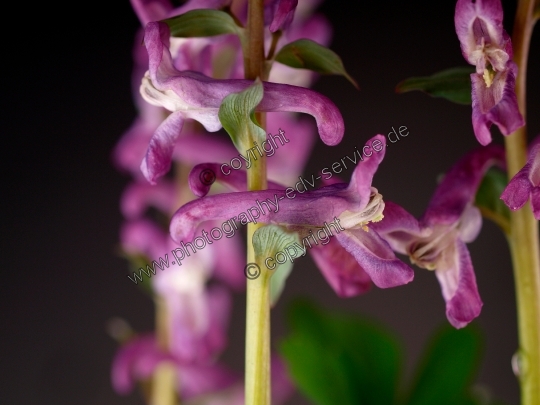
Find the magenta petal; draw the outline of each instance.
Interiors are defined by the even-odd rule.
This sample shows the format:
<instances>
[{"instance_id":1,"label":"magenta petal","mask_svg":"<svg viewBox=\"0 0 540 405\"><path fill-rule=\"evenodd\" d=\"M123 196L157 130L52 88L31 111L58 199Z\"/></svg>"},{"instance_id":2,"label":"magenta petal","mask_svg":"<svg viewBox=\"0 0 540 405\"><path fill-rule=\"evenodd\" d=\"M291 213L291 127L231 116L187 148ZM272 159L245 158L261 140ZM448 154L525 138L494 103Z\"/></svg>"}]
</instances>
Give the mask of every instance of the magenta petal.
<instances>
[{"instance_id":1,"label":"magenta petal","mask_svg":"<svg viewBox=\"0 0 540 405\"><path fill-rule=\"evenodd\" d=\"M426 228L422 229L417 219L400 206L390 201L385 201L385 205L383 213L384 217L381 221L370 224L370 228L374 229L392 248L395 251L402 254L408 254L407 248L415 238L428 236L432 231Z\"/></svg>"},{"instance_id":2,"label":"magenta petal","mask_svg":"<svg viewBox=\"0 0 540 405\"><path fill-rule=\"evenodd\" d=\"M363 153L363 160L358 163L352 175L348 190L356 195L358 202L358 207L364 207L369 203L371 192L371 186L374 174L377 170L380 163L384 158L386 147L386 138L382 135L376 135L368 141L360 153ZM379 152L373 148L379 148L379 142L382 148ZM356 154L354 157L360 159ZM367 156L369 152L371 155ZM375 147L373 145L375 141Z\"/></svg>"},{"instance_id":3,"label":"magenta petal","mask_svg":"<svg viewBox=\"0 0 540 405\"><path fill-rule=\"evenodd\" d=\"M529 180L528 175L527 165L517 173L511 180L503 192L500 197L511 210L517 210L523 207L528 200L533 187L532 186Z\"/></svg>"},{"instance_id":4,"label":"magenta petal","mask_svg":"<svg viewBox=\"0 0 540 405\"><path fill-rule=\"evenodd\" d=\"M199 132L194 132L190 133L183 133L176 143L173 154L174 160L179 160L187 164L194 165L207 162L229 162L233 157L238 156L238 152L231 143L230 141L214 134L207 134Z\"/></svg>"},{"instance_id":5,"label":"magenta petal","mask_svg":"<svg viewBox=\"0 0 540 405\"><path fill-rule=\"evenodd\" d=\"M158 258L168 252L168 237L154 222L144 219L126 222L122 226L120 240L123 248L128 254L135 255L144 255L148 258L153 260Z\"/></svg>"},{"instance_id":6,"label":"magenta petal","mask_svg":"<svg viewBox=\"0 0 540 405\"><path fill-rule=\"evenodd\" d=\"M112 364L111 373L112 385L116 392L123 394L129 393L133 388L137 380L148 378L153 372L156 366L162 361L171 360L171 356L162 352L158 349L155 337L152 335L144 335L135 338L120 348L115 357Z\"/></svg>"},{"instance_id":7,"label":"magenta petal","mask_svg":"<svg viewBox=\"0 0 540 405\"><path fill-rule=\"evenodd\" d=\"M480 298L477 287L476 280L470 256L466 246L461 240L456 239L455 246L449 254L453 256L452 265L447 269L437 268L436 274L440 284L446 304L446 312L449 322L456 328L461 328L465 326L480 314L481 308L483 304Z\"/></svg>"},{"instance_id":8,"label":"magenta petal","mask_svg":"<svg viewBox=\"0 0 540 405\"><path fill-rule=\"evenodd\" d=\"M239 270L244 268L245 264L245 253L243 241L237 237L228 238L223 236L219 241L214 242L212 246L212 253L215 260L214 265L214 276L225 283L233 289L237 291L241 291L245 289L246 285L246 278L244 272Z\"/></svg>"},{"instance_id":9,"label":"magenta petal","mask_svg":"<svg viewBox=\"0 0 540 405\"><path fill-rule=\"evenodd\" d=\"M490 146L478 148L468 153L455 164L445 176L437 188L423 217L423 222L429 226L435 224L452 224L459 220L467 206L474 202L477 190L485 173L494 163L500 167L504 167L505 158L504 149L497 145L490 145Z\"/></svg>"},{"instance_id":10,"label":"magenta petal","mask_svg":"<svg viewBox=\"0 0 540 405\"><path fill-rule=\"evenodd\" d=\"M284 361L277 355L273 354L271 358L271 396L273 405L278 405L286 402L295 390Z\"/></svg>"},{"instance_id":11,"label":"magenta petal","mask_svg":"<svg viewBox=\"0 0 540 405\"><path fill-rule=\"evenodd\" d=\"M195 397L201 396L205 394L211 394L228 388L236 381L238 377L235 372L221 365L203 365L196 364L192 365L182 365L178 374L178 381L180 386L179 390L183 399L188 400Z\"/></svg>"},{"instance_id":12,"label":"magenta petal","mask_svg":"<svg viewBox=\"0 0 540 405\"><path fill-rule=\"evenodd\" d=\"M531 201L532 209L536 219L539 219L540 213L540 202L539 198L540 182L540 137L537 137L531 144L527 162L523 168L512 178L500 197L510 209L515 210L522 208L530 197Z\"/></svg>"},{"instance_id":13,"label":"magenta petal","mask_svg":"<svg viewBox=\"0 0 540 405\"><path fill-rule=\"evenodd\" d=\"M274 15L272 22L269 28L271 33L273 33L280 29L285 30L289 27L293 20L294 16L294 12L298 4L298 0L276 0Z\"/></svg>"},{"instance_id":14,"label":"magenta petal","mask_svg":"<svg viewBox=\"0 0 540 405\"><path fill-rule=\"evenodd\" d=\"M340 232L336 237L340 243L347 251L353 255L358 262L370 277L374 284L381 288L388 288L406 284L410 282L414 277L414 273L412 269L401 261L396 258L389 245L372 228L367 232L361 229L354 229Z\"/></svg>"},{"instance_id":15,"label":"magenta petal","mask_svg":"<svg viewBox=\"0 0 540 405\"><path fill-rule=\"evenodd\" d=\"M524 125L524 121L519 109L515 92L515 79L517 68L513 62L508 62L509 67L506 71L497 73L491 86L488 88L482 76L475 73L471 74L472 90L472 118L474 131L478 141L483 145L488 145L491 141L491 136L489 128L493 123L496 124L504 135L508 135Z\"/></svg>"},{"instance_id":16,"label":"magenta petal","mask_svg":"<svg viewBox=\"0 0 540 405\"><path fill-rule=\"evenodd\" d=\"M281 190L269 190L231 193L208 196L188 203L181 207L174 215L170 224L170 233L173 239L178 243L192 239L199 224L204 221L217 220L228 222L230 226L238 227L254 221L258 222L297 226L319 226L326 222L331 222L348 208L353 208L355 204L349 200L350 194L345 188L347 184L338 184L311 191L299 192L295 190L286 197L286 193Z\"/></svg>"},{"instance_id":17,"label":"magenta petal","mask_svg":"<svg viewBox=\"0 0 540 405\"><path fill-rule=\"evenodd\" d=\"M371 279L358 262L338 241L332 237L326 245L315 246L310 252L316 264L327 281L339 297L352 297L363 293L369 290L371 286Z\"/></svg>"},{"instance_id":18,"label":"magenta petal","mask_svg":"<svg viewBox=\"0 0 540 405\"><path fill-rule=\"evenodd\" d=\"M181 112L174 112L160 125L152 137L145 157L141 165L141 170L146 179L152 184L156 184L156 180L170 170L172 156L176 141L180 134L184 122L184 118Z\"/></svg>"},{"instance_id":19,"label":"magenta petal","mask_svg":"<svg viewBox=\"0 0 540 405\"><path fill-rule=\"evenodd\" d=\"M144 27L148 23L153 21L157 21L166 18L167 14L172 10L172 5L169 0L131 0L131 4L141 23Z\"/></svg>"},{"instance_id":20,"label":"magenta petal","mask_svg":"<svg viewBox=\"0 0 540 405\"><path fill-rule=\"evenodd\" d=\"M454 19L456 32L461 43L462 52L464 56L471 64L476 64L469 59L472 53L480 42L483 32L484 41L488 44L501 45L504 39L502 22L503 18L503 10L500 0L458 0L456 6ZM478 32L475 28L480 22L482 26L482 31Z\"/></svg>"},{"instance_id":21,"label":"magenta petal","mask_svg":"<svg viewBox=\"0 0 540 405\"><path fill-rule=\"evenodd\" d=\"M148 207L153 206L164 212L169 212L172 210L176 195L174 185L166 180L154 186L150 185L146 182L134 182L128 185L124 191L121 198L121 210L123 215L129 219L134 219L143 215Z\"/></svg>"}]
</instances>

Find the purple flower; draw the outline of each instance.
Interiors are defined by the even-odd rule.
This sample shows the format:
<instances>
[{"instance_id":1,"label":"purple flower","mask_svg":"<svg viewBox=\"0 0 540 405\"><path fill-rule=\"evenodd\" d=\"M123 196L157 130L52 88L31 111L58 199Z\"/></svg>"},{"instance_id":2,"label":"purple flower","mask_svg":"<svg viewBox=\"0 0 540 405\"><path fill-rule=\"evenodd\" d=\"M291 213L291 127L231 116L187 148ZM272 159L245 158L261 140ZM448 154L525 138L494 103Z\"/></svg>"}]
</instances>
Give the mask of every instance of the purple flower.
<instances>
[{"instance_id":1,"label":"purple flower","mask_svg":"<svg viewBox=\"0 0 540 405\"><path fill-rule=\"evenodd\" d=\"M434 270L441 286L443 296L446 302L446 314L449 321L456 328L462 328L479 315L482 305L470 256L465 244L473 241L481 230L482 220L479 210L473 205L478 187L485 173L492 164L504 165L504 150L498 146L489 146L474 150L462 158L446 175L438 187L423 217L418 221L398 205L391 202L386 203L384 220L372 225L390 244L396 252L409 255L412 262L422 268Z\"/></svg>"},{"instance_id":2,"label":"purple flower","mask_svg":"<svg viewBox=\"0 0 540 405\"><path fill-rule=\"evenodd\" d=\"M179 392L185 400L190 398L224 389L231 386L236 379L233 372L221 366L210 363L199 364L186 362L159 348L154 335L142 335L131 340L120 349L113 360L111 373L112 385L118 393L127 394L133 389L136 381L148 379L160 363L167 362L174 365L177 372Z\"/></svg>"},{"instance_id":3,"label":"purple flower","mask_svg":"<svg viewBox=\"0 0 540 405\"><path fill-rule=\"evenodd\" d=\"M523 207L530 197L533 212L535 219L540 220L540 135L532 142L530 150L528 160L524 167L513 177L503 192L501 198L508 207L514 211Z\"/></svg>"},{"instance_id":4,"label":"purple flower","mask_svg":"<svg viewBox=\"0 0 540 405\"><path fill-rule=\"evenodd\" d=\"M163 23L149 23L146 27L145 42L149 55L149 71L142 81L141 92L146 101L154 105L164 107L173 113L158 127L152 138L145 158L141 166L144 175L152 183L168 171L175 143L181 132L185 119L190 118L198 121L210 132L220 130L221 124L218 118L218 111L222 101L228 94L240 92L247 88L252 82L245 80L216 80L195 72L189 71L180 72L174 67L169 47L169 27ZM264 82L264 98L258 106L258 111L294 111L308 113L315 116L321 138L326 144L334 145L340 142L344 132L344 126L341 114L335 105L324 96L311 90L287 85Z\"/></svg>"},{"instance_id":5,"label":"purple flower","mask_svg":"<svg viewBox=\"0 0 540 405\"><path fill-rule=\"evenodd\" d=\"M519 109L515 92L515 80L517 73L517 66L512 60L512 47L510 38L502 27L503 11L500 0L458 0L455 12L455 29L460 41L463 55L468 62L476 67L476 73L471 74L472 90L472 117L474 132L479 142L483 145L488 145L491 141L490 127L494 122L504 135L508 135L525 124Z\"/></svg>"},{"instance_id":6,"label":"purple flower","mask_svg":"<svg viewBox=\"0 0 540 405\"><path fill-rule=\"evenodd\" d=\"M218 220L238 221L243 225L250 221L245 213L250 210L255 217L255 210L259 212L258 222L280 225L298 233L302 239L308 237L311 233L323 229L324 224L332 222L343 229L335 235L341 249L353 257L347 258L349 265L344 269L332 255L338 247L335 243L317 248L322 250L315 255L324 268L323 273L330 281L331 286L342 296L350 296L366 290L366 276L360 273L365 271L376 285L382 288L386 288L409 283L413 277L413 270L396 258L390 247L371 227L371 223L381 220L384 206L381 195L371 185L372 179L384 155L384 148L363 159L354 171L349 184L340 183L309 191L282 187L274 185L274 189L259 191L245 191L207 196L191 202L181 207L173 216L170 227L171 236L177 242L193 239L198 225L203 221ZM236 189L240 189L245 173L239 171L218 179L228 183ZM366 144L371 146L376 142L384 143L385 138L381 135L377 135ZM351 264L352 258L356 261L358 265Z\"/></svg>"}]
</instances>

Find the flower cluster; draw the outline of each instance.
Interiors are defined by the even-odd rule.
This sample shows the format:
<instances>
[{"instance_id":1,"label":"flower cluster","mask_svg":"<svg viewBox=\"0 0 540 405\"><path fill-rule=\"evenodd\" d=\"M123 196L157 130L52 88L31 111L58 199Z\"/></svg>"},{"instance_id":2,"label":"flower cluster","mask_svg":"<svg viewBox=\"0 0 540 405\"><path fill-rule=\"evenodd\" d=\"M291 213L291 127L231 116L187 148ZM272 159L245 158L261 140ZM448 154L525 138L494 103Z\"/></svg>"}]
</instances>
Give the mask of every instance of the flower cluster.
<instances>
[{"instance_id":1,"label":"flower cluster","mask_svg":"<svg viewBox=\"0 0 540 405\"><path fill-rule=\"evenodd\" d=\"M168 0L131 0L144 28L135 40L133 85L139 116L119 142L113 154L116 166L134 177L122 196L121 209L126 221L120 234L123 251L135 263L150 261L191 240L203 225L221 223L252 207L255 201L280 200L279 208L257 219L302 239L337 218L344 229L326 244L314 246L309 252L336 295L347 298L366 292L373 284L382 289L411 283L415 271L395 255L406 254L417 267L435 271L445 300L447 320L458 329L466 325L479 315L482 306L471 258L466 244L476 239L483 222L474 201L485 172L493 165L505 168L504 149L494 145L484 146L466 154L442 179L423 216L418 220L397 204L386 200L372 184L385 150L359 161L348 183L336 182L286 198L287 184L301 173L316 137L313 122L300 119L297 112L313 116L320 139L327 145L338 145L344 134L344 122L338 109L327 97L307 88L315 74L267 59L268 81L243 80L242 41L235 33L201 38L175 38L166 19L200 9L225 10L239 26L246 23L247 3L241 0L192 0L175 10ZM245 289L243 250L238 235L209 244L200 254L189 256L175 266L151 278L151 289L163 313L164 327L154 333L136 336L123 345L112 364L113 387L122 394L131 390L135 381L149 379L161 363L172 364L178 377L177 394L185 404L243 404L242 382L218 360L226 345L232 292ZM513 60L510 39L502 27L502 9L499 0L457 0L455 23L464 58L477 68L471 76L473 129L482 146L491 143L490 125L494 122L506 136L524 124L514 91L517 69ZM250 113L267 112L267 132L287 132L290 142L268 158L268 190L248 191L246 170L216 171L215 186L210 186L201 174L245 152L235 140L243 134L231 134L220 114L226 99L252 90L260 91L260 99ZM274 52L303 37L323 45L329 41L330 29L324 18L312 13L317 1L270 0L265 2L265 49ZM529 162L510 183L501 197L510 208L519 209L531 197L535 217L540 218L540 141L531 149ZM280 404L293 389L281 360L276 356L272 364L274 404ZM232 137L234 147L218 132L223 126ZM382 135L377 135L367 142L387 143ZM239 122L247 117L233 117Z\"/></svg>"}]
</instances>

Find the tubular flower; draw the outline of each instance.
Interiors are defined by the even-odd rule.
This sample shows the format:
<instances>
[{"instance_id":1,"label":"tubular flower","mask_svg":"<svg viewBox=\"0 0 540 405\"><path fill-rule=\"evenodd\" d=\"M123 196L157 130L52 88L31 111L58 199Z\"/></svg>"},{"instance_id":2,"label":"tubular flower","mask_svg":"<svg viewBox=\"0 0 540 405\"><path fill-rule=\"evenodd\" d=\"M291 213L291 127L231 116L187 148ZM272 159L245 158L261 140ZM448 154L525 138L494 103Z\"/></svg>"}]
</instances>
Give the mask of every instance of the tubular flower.
<instances>
[{"instance_id":1,"label":"tubular flower","mask_svg":"<svg viewBox=\"0 0 540 405\"><path fill-rule=\"evenodd\" d=\"M511 180L503 192L501 198L510 209L515 210L522 208L530 197L533 212L535 219L540 220L540 134L535 140L530 149L528 161L525 165Z\"/></svg>"},{"instance_id":2,"label":"tubular flower","mask_svg":"<svg viewBox=\"0 0 540 405\"><path fill-rule=\"evenodd\" d=\"M471 74L472 92L472 117L474 132L479 142L483 145L488 145L491 141L490 125L496 124L504 135L508 135L525 124L519 110L514 88L517 71L517 66L512 60L512 47L510 38L502 26L503 12L500 0L457 0L455 12L455 28L460 42L463 55L468 62L476 67L476 72Z\"/></svg>"},{"instance_id":3,"label":"tubular flower","mask_svg":"<svg viewBox=\"0 0 540 405\"><path fill-rule=\"evenodd\" d=\"M175 143L179 136L185 119L189 118L197 120L209 131L213 132L222 128L218 116L218 112L222 101L228 94L240 92L252 83L247 80L216 80L192 71L179 71L174 67L169 49L169 27L163 23L150 23L146 26L145 41L149 55L149 70L143 79L141 87L141 94L146 101L154 105L164 107L172 113L157 129L152 138L145 158L141 166L144 176L152 183L168 171ZM288 85L264 82L264 96L257 109L265 112L282 111L293 111L311 114L315 117L322 140L329 145L335 145L341 141L344 131L343 119L337 107L326 97L311 90Z\"/></svg>"},{"instance_id":4,"label":"tubular flower","mask_svg":"<svg viewBox=\"0 0 540 405\"><path fill-rule=\"evenodd\" d=\"M413 270L396 258L389 245L371 227L371 223L381 220L384 207L382 197L375 188L371 187L372 179L384 154L384 149L361 161L355 169L349 184L340 183L309 191L271 185L276 189L257 191L243 191L207 196L191 202L181 207L173 216L170 227L171 236L177 243L193 238L198 225L204 221L228 220L236 225L237 219L242 226L251 221L246 213L258 213L257 222L280 225L298 233L303 238L315 231L321 230L327 223L337 222L343 230L335 235L340 246L354 258L359 266L349 265L343 271L337 262L331 259L330 251L336 252L336 244L316 248L330 250L319 255L319 262L325 266L325 277L335 279L330 283L338 294L348 296L365 291L365 275L350 272L366 272L375 285L381 288L392 287L410 282L413 277ZM238 177L246 174L238 172L227 176L221 176L218 180L228 181L235 190L241 189L242 180ZM347 281L357 284L353 292L340 284ZM368 144L378 141L383 143L385 138L381 135L376 135ZM205 188L197 187L199 195L204 194ZM192 187L195 181L190 181Z\"/></svg>"},{"instance_id":5,"label":"tubular flower","mask_svg":"<svg viewBox=\"0 0 540 405\"><path fill-rule=\"evenodd\" d=\"M384 221L372 225L390 244L396 252L409 255L411 262L425 269L434 270L442 289L442 295L446 302L446 314L449 321L456 328L464 327L479 315L482 305L470 256L465 244L473 241L481 230L482 220L479 210L473 205L478 187L486 171L494 164L504 165L504 150L498 146L490 146L472 151L459 161L446 175L438 187L423 217L418 221L397 204L387 202Z\"/></svg>"}]
</instances>

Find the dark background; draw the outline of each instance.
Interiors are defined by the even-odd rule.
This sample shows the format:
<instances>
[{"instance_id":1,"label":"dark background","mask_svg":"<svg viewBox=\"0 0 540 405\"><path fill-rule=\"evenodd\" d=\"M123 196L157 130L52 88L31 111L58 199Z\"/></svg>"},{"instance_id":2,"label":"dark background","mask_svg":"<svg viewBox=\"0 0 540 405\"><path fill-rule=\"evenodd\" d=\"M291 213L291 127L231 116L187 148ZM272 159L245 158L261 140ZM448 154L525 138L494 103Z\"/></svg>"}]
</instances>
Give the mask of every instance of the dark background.
<instances>
[{"instance_id":1,"label":"dark background","mask_svg":"<svg viewBox=\"0 0 540 405\"><path fill-rule=\"evenodd\" d=\"M130 86L132 40L139 24L127 0L114 5L104 1L79 3L75 6L15 4L21 9L6 17L17 27L3 30L2 126L4 143L2 253L0 325L2 329L0 402L6 404L143 404L137 393L121 398L110 386L110 364L118 345L106 334L105 324L112 316L122 316L139 332L153 328L153 303L125 278L127 263L116 254L121 219L117 201L128 178L117 173L110 162L111 149L135 117ZM422 213L436 185L436 176L449 168L462 154L478 145L471 128L470 109L418 93L395 95L394 86L403 79L465 64L453 26L454 1L373 2L345 6L345 2L328 1L320 8L335 26L332 48L341 56L350 74L359 81L360 93L341 77L323 77L314 88L331 98L339 106L346 124L345 140L332 149L319 142L304 174L315 173L353 150L377 133L388 133L392 127L407 126L411 135L390 147L374 183L387 200L396 201L417 216ZM287 331L282 318L285 305L298 294L311 297L328 308L345 309L375 317L401 336L408 350L407 367L410 372L431 332L445 321L444 303L433 273L418 268L413 284L389 290L374 289L366 295L346 300L337 298L309 259L302 259L295 267L283 297L273 312L273 342ZM484 307L477 322L485 332L487 343L478 383L490 387L495 395L510 403L518 403L518 387L509 363L517 345L514 286L508 249L502 231L486 220L478 240L469 246ZM530 137L540 132L540 35L537 29L532 41L529 65L528 121ZM224 359L240 370L243 364L244 296L237 295L231 327L231 346ZM515 1L504 1L506 30L511 31L514 15ZM502 144L502 136L494 129L494 142ZM305 403L298 397L290 403Z\"/></svg>"}]
</instances>

